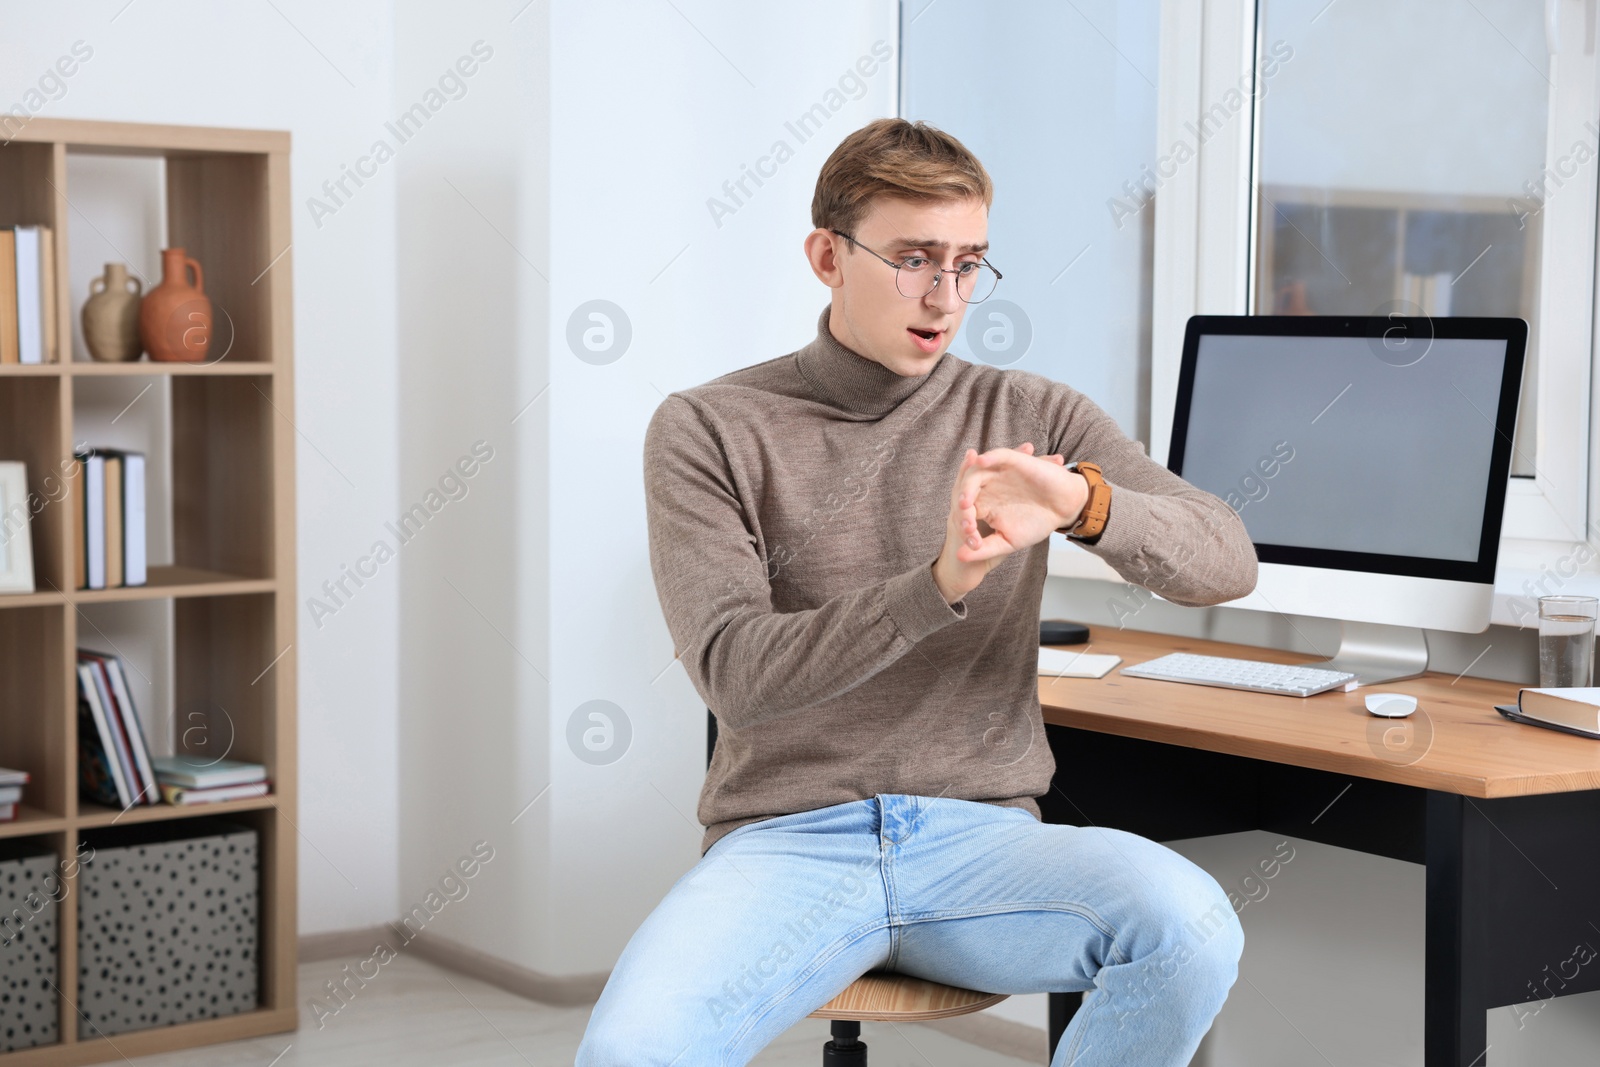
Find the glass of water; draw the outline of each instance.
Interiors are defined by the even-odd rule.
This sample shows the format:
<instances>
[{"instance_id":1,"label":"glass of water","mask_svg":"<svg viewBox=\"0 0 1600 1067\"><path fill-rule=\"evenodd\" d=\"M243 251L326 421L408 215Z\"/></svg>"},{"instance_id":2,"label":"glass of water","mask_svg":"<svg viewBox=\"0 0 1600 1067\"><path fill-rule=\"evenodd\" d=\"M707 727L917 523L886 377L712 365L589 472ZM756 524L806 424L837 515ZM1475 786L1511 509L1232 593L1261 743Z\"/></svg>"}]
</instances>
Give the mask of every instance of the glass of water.
<instances>
[{"instance_id":1,"label":"glass of water","mask_svg":"<svg viewBox=\"0 0 1600 1067\"><path fill-rule=\"evenodd\" d=\"M1539 687L1588 687L1594 685L1595 630L1598 602L1596 597L1576 595L1556 595L1539 598Z\"/></svg>"}]
</instances>

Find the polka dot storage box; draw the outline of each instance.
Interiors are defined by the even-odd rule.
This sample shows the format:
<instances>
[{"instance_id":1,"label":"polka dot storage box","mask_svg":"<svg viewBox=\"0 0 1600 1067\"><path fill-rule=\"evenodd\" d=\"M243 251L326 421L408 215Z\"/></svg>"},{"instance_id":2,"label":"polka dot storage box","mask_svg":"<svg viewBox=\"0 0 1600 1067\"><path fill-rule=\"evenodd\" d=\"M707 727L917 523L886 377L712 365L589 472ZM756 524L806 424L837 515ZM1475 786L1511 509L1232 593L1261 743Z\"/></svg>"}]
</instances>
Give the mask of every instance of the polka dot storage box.
<instances>
[{"instance_id":1,"label":"polka dot storage box","mask_svg":"<svg viewBox=\"0 0 1600 1067\"><path fill-rule=\"evenodd\" d=\"M57 855L42 845L15 841L0 842L0 1053L57 1042L59 1018L58 981L58 905L67 884L57 867Z\"/></svg>"},{"instance_id":2,"label":"polka dot storage box","mask_svg":"<svg viewBox=\"0 0 1600 1067\"><path fill-rule=\"evenodd\" d=\"M257 1008L259 920L258 835L252 827L212 817L87 832L82 867L78 925L79 983L79 1037L83 1039L234 1014Z\"/></svg>"}]
</instances>

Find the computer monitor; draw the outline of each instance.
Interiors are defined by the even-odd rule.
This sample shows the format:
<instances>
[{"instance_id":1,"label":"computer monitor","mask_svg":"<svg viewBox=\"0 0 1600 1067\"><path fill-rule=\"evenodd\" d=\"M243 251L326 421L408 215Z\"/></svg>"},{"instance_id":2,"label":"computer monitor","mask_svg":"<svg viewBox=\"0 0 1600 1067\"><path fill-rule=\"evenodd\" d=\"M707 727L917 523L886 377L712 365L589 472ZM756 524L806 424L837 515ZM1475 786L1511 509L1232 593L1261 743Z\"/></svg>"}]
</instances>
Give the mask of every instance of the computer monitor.
<instances>
[{"instance_id":1,"label":"computer monitor","mask_svg":"<svg viewBox=\"0 0 1600 1067\"><path fill-rule=\"evenodd\" d=\"M1489 622L1527 333L1523 319L1299 316L1193 316L1186 327L1168 469L1235 507L1252 539L1260 562L1256 590L1227 605L1341 620L1341 647L1322 666L1353 672L1361 685L1415 676L1428 668L1424 628L1481 633Z\"/></svg>"}]
</instances>

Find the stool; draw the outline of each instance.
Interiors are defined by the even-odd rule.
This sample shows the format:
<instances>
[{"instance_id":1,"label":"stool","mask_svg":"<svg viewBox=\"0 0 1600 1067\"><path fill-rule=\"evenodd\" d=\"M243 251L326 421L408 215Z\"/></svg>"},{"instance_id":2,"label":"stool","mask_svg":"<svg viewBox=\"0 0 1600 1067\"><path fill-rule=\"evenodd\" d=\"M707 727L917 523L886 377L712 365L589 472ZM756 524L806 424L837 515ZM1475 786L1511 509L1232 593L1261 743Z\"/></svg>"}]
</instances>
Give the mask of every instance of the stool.
<instances>
[{"instance_id":1,"label":"stool","mask_svg":"<svg viewBox=\"0 0 1600 1067\"><path fill-rule=\"evenodd\" d=\"M867 1047L859 1038L861 1021L916 1021L957 1016L982 1010L1007 998L1008 994L990 994L946 985L912 976L882 971L867 971L843 991L808 1017L831 1019L831 1038L824 1046L824 1067L867 1067Z\"/></svg>"}]
</instances>

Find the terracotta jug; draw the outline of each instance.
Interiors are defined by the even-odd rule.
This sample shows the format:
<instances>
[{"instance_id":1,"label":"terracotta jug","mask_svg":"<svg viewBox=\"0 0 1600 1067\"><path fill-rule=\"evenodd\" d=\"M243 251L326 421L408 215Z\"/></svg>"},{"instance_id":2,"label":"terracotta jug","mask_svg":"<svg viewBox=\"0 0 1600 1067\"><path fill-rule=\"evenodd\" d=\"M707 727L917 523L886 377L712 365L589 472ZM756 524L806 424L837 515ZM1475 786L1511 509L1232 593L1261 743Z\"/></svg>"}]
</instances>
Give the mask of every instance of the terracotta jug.
<instances>
[{"instance_id":1,"label":"terracotta jug","mask_svg":"<svg viewBox=\"0 0 1600 1067\"><path fill-rule=\"evenodd\" d=\"M123 263L106 263L103 276L90 280L90 295L81 309L81 322L85 344L94 360L106 362L120 362L138 359L142 351L139 333L139 312L143 282L129 275Z\"/></svg>"},{"instance_id":2,"label":"terracotta jug","mask_svg":"<svg viewBox=\"0 0 1600 1067\"><path fill-rule=\"evenodd\" d=\"M208 351L212 326L212 307L203 290L203 277L200 265L181 248L162 249L163 277L161 283L144 296L139 313L139 331L144 348L154 361L203 361ZM187 273L193 270L194 284L189 285Z\"/></svg>"}]
</instances>

